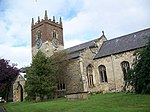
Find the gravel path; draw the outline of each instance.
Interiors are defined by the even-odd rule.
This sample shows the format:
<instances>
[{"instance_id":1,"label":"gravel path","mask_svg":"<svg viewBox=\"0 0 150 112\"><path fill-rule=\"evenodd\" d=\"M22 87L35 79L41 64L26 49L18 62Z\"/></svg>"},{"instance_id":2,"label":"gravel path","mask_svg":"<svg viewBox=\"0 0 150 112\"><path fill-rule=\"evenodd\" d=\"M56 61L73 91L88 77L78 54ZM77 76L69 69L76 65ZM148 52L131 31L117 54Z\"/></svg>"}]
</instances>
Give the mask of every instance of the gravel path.
<instances>
[{"instance_id":1,"label":"gravel path","mask_svg":"<svg viewBox=\"0 0 150 112\"><path fill-rule=\"evenodd\" d=\"M5 112L1 106L0 107L0 112Z\"/></svg>"}]
</instances>

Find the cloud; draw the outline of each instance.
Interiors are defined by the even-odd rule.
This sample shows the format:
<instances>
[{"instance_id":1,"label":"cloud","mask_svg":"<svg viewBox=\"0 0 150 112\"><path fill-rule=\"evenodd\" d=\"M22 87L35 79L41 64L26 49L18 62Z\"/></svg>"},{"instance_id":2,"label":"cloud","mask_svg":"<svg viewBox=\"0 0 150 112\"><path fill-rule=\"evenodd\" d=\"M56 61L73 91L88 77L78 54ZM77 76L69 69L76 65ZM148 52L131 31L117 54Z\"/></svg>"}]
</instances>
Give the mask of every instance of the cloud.
<instances>
[{"instance_id":1,"label":"cloud","mask_svg":"<svg viewBox=\"0 0 150 112\"><path fill-rule=\"evenodd\" d=\"M10 60L13 62L18 63L20 67L25 65L29 65L31 62L31 18L34 18L36 22L39 15L42 19L44 15L44 10L48 10L48 15L50 19L52 16L56 16L56 18L60 18L58 17L62 15L63 21L65 48L73 46L90 40L101 36L101 31L104 30L107 38L109 39L129 33L143 29L148 28L150 25L149 19L150 20L149 8L150 4L149 0L127 0L123 1L117 0L109 1L111 0L98 0L94 1L90 0L28 0L24 1L20 0L0 0L0 50L1 48L0 56Z\"/></svg>"},{"instance_id":2,"label":"cloud","mask_svg":"<svg viewBox=\"0 0 150 112\"><path fill-rule=\"evenodd\" d=\"M77 45L83 43L83 41L79 40L66 40L65 43L64 47L67 48Z\"/></svg>"},{"instance_id":3,"label":"cloud","mask_svg":"<svg viewBox=\"0 0 150 112\"><path fill-rule=\"evenodd\" d=\"M150 23L149 25L148 20L150 19L150 15L148 14L149 10L147 8L149 1L144 0L146 1L141 0L138 2L134 0L119 1L117 0L109 1L111 0L99 0L95 2L94 2L90 0L86 0L85 2L84 0L83 10L82 10L78 13L76 17L72 18L73 19L69 21L65 21L64 25L65 33L68 37L65 38L75 37L73 38L79 38L77 35L80 35L80 38L84 38L88 38L88 35L84 35L88 32L90 32L90 34L96 34L92 36L100 35L101 30L104 30L108 36L108 38L110 38L125 34L127 32L132 32L136 30L138 30L142 28L146 28L149 27Z\"/></svg>"},{"instance_id":4,"label":"cloud","mask_svg":"<svg viewBox=\"0 0 150 112\"><path fill-rule=\"evenodd\" d=\"M10 60L11 63L19 64L18 65L19 68L26 66L29 66L31 62L31 48L29 47L10 47L10 46L5 44L1 44L0 46L0 50L1 48L2 52L0 52L0 58L4 58L5 59Z\"/></svg>"}]
</instances>

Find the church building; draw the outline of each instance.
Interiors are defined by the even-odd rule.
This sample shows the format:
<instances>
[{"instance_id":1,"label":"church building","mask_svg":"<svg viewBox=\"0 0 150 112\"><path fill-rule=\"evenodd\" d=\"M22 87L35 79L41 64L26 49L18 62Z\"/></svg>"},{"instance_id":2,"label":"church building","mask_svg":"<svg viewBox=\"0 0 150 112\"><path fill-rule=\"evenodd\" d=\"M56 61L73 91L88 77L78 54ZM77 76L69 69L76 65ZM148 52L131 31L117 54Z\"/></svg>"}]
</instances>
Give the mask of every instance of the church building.
<instances>
[{"instance_id":1,"label":"church building","mask_svg":"<svg viewBox=\"0 0 150 112\"><path fill-rule=\"evenodd\" d=\"M32 18L31 30L32 36L31 34L32 42L32 55L34 56L40 50L50 57L56 52L63 51L61 50L67 51L70 62L66 72L63 76L58 82L58 96L67 95L68 98L86 98L86 96L84 97L84 93L91 92L98 92L102 93L119 91L123 90L127 71L132 67L134 57L133 55L136 50L144 47L148 41L145 36L150 36L150 28L149 28L129 34L112 39L108 40L103 31L101 36L96 39L65 49L64 50L63 31L63 24L61 18L58 23L53 16L52 20L48 18L47 11L45 11L44 19L40 19L38 16L38 20L36 23Z\"/></svg>"}]
</instances>

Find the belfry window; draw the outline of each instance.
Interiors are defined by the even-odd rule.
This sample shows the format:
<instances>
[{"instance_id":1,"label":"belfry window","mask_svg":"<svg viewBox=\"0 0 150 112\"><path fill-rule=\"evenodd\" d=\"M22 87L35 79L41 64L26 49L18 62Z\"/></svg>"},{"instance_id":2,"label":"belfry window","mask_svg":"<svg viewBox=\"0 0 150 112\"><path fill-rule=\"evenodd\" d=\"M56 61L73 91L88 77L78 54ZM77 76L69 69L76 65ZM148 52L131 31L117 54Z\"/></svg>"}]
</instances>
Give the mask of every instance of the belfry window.
<instances>
[{"instance_id":1,"label":"belfry window","mask_svg":"<svg viewBox=\"0 0 150 112\"><path fill-rule=\"evenodd\" d=\"M57 87L58 90L62 90L66 89L66 88L64 80L59 80L58 82L58 86L57 84L58 88Z\"/></svg>"},{"instance_id":2,"label":"belfry window","mask_svg":"<svg viewBox=\"0 0 150 112\"><path fill-rule=\"evenodd\" d=\"M101 65L97 68L99 68L100 80L100 82L108 82L107 77L106 71L106 67L103 65Z\"/></svg>"},{"instance_id":3,"label":"belfry window","mask_svg":"<svg viewBox=\"0 0 150 112\"><path fill-rule=\"evenodd\" d=\"M121 62L121 65L124 77L124 80L126 80L126 75L130 68L129 62L128 61L125 61Z\"/></svg>"},{"instance_id":4,"label":"belfry window","mask_svg":"<svg viewBox=\"0 0 150 112\"><path fill-rule=\"evenodd\" d=\"M53 38L57 38L56 33L56 31L53 31Z\"/></svg>"},{"instance_id":5,"label":"belfry window","mask_svg":"<svg viewBox=\"0 0 150 112\"><path fill-rule=\"evenodd\" d=\"M94 86L93 77L93 66L91 64L87 66L87 73L88 83L89 87L93 87Z\"/></svg>"}]
</instances>

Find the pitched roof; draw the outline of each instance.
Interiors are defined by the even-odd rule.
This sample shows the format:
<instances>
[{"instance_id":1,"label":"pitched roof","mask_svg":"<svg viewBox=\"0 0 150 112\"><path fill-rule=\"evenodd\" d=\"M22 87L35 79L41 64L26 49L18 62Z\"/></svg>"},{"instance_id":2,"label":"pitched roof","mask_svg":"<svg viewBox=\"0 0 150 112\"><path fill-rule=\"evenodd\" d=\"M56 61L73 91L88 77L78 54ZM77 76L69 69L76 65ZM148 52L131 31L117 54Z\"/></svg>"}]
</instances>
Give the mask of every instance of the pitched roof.
<instances>
[{"instance_id":1,"label":"pitched roof","mask_svg":"<svg viewBox=\"0 0 150 112\"><path fill-rule=\"evenodd\" d=\"M84 49L90 47L95 46L95 45L94 41L98 40L96 39L94 40L80 44L69 48L65 49L66 50L69 52L76 52Z\"/></svg>"},{"instance_id":2,"label":"pitched roof","mask_svg":"<svg viewBox=\"0 0 150 112\"><path fill-rule=\"evenodd\" d=\"M150 28L136 32L126 35L113 39L106 41L105 41L99 50L94 59L95 59L107 56L114 54L119 53L126 51L132 50L143 47L145 46L148 40L149 39L144 38L147 36L150 36Z\"/></svg>"},{"instance_id":3,"label":"pitched roof","mask_svg":"<svg viewBox=\"0 0 150 112\"><path fill-rule=\"evenodd\" d=\"M75 46L65 49L65 50L68 54L68 56L66 56L70 59L76 58L80 56L80 51L81 51L85 49L90 47L94 47L95 46L95 42L102 38L102 35L100 38L89 41Z\"/></svg>"},{"instance_id":4,"label":"pitched roof","mask_svg":"<svg viewBox=\"0 0 150 112\"><path fill-rule=\"evenodd\" d=\"M79 52L74 52L67 54L67 59L74 59L80 57L80 52L78 51Z\"/></svg>"}]
</instances>

